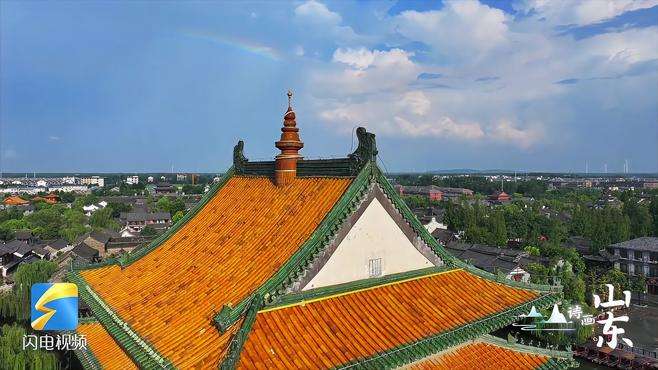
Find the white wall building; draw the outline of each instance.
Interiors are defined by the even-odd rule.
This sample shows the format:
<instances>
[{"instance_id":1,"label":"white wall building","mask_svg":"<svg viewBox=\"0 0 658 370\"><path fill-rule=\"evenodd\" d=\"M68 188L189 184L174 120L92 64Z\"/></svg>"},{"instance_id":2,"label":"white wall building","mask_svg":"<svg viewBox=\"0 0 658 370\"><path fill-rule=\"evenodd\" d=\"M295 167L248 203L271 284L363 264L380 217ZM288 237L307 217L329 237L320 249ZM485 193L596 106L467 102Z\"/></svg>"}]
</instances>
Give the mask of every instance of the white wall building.
<instances>
[{"instance_id":1,"label":"white wall building","mask_svg":"<svg viewBox=\"0 0 658 370\"><path fill-rule=\"evenodd\" d=\"M136 175L131 176L127 177L126 182L126 183L130 185L134 185L139 183L139 177Z\"/></svg>"},{"instance_id":2,"label":"white wall building","mask_svg":"<svg viewBox=\"0 0 658 370\"><path fill-rule=\"evenodd\" d=\"M80 183L84 185L93 185L101 187L104 187L104 178L103 178L99 176L92 176L90 177L85 177L80 179Z\"/></svg>"},{"instance_id":3,"label":"white wall building","mask_svg":"<svg viewBox=\"0 0 658 370\"><path fill-rule=\"evenodd\" d=\"M57 191L64 192L68 192L81 193L85 194L90 192L88 187L85 185L83 185L61 184L63 185L57 185L51 186L47 189L52 192Z\"/></svg>"}]
</instances>

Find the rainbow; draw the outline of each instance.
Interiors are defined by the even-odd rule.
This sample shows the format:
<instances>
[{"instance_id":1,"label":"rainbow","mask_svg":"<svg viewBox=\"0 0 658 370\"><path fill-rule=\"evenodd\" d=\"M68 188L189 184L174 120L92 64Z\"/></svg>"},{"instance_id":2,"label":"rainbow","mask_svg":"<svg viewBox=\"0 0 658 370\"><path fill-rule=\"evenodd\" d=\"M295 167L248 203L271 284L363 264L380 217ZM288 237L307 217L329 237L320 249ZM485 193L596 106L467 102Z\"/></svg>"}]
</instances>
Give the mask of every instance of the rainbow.
<instances>
[{"instance_id":1,"label":"rainbow","mask_svg":"<svg viewBox=\"0 0 658 370\"><path fill-rule=\"evenodd\" d=\"M257 43L253 41L242 38L227 36L219 36L208 32L194 31L186 31L181 33L182 36L206 41L218 45L231 47L255 55L265 57L271 60L278 61L282 59L280 53L275 49L271 47Z\"/></svg>"}]
</instances>

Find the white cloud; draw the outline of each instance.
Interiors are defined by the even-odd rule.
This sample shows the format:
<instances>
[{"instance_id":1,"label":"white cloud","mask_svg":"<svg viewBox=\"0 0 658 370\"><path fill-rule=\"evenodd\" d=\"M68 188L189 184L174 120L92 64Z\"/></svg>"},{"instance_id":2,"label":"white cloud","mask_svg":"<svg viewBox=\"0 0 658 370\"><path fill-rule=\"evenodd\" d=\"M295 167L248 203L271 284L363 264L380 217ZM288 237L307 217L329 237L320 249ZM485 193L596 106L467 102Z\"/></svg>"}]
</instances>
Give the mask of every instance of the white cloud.
<instances>
[{"instance_id":1,"label":"white cloud","mask_svg":"<svg viewBox=\"0 0 658 370\"><path fill-rule=\"evenodd\" d=\"M294 51L295 55L301 57L305 55L305 51L303 47L304 46L298 45L294 48Z\"/></svg>"},{"instance_id":2,"label":"white cloud","mask_svg":"<svg viewBox=\"0 0 658 370\"><path fill-rule=\"evenodd\" d=\"M522 148L528 148L532 146L543 137L543 130L538 126L532 126L524 129L520 129L513 126L511 122L504 120L492 127L490 134L489 132L490 137L496 140L507 143L512 143Z\"/></svg>"},{"instance_id":3,"label":"white cloud","mask_svg":"<svg viewBox=\"0 0 658 370\"><path fill-rule=\"evenodd\" d=\"M411 91L403 95L402 100L398 103L402 109L407 110L416 115L421 116L425 116L429 111L431 107L431 103L425 94L421 91Z\"/></svg>"},{"instance_id":4,"label":"white cloud","mask_svg":"<svg viewBox=\"0 0 658 370\"><path fill-rule=\"evenodd\" d=\"M59 136L51 135L50 137L49 135L49 140L52 141L59 141L60 139L60 137Z\"/></svg>"},{"instance_id":5,"label":"white cloud","mask_svg":"<svg viewBox=\"0 0 658 370\"><path fill-rule=\"evenodd\" d=\"M628 78L627 91L632 91L632 86L645 87L651 83L636 77L639 70L649 74L651 61L658 58L658 27L633 28L577 39L570 35L547 30L547 25L540 22L509 18L501 11L473 1L448 1L441 10L424 12L408 11L387 19L396 34L387 36L397 41L378 40L377 44L401 45L418 41L429 45L429 51L408 51L401 47L384 50L370 46L336 48L330 61L313 67L307 80L314 97L314 108L319 118L332 129L349 134L355 126L363 125L379 135L393 137L425 138L487 144L496 144L528 150L539 147L549 148L563 145L565 138L579 134L580 127L594 124L581 121L583 107L573 103L575 97L587 96L587 109L621 109L619 93L609 88L597 91L595 84ZM596 95L580 86L578 81L588 81ZM417 80L420 73L432 73L436 78ZM555 83L564 80L576 83ZM658 72L651 75L654 82Z\"/></svg>"},{"instance_id":6,"label":"white cloud","mask_svg":"<svg viewBox=\"0 0 658 370\"><path fill-rule=\"evenodd\" d=\"M639 9L648 8L658 5L658 0L574 0L570 1L564 0L523 0L514 5L516 9L529 14L533 14L533 18L538 19L543 19L553 25L583 25L595 23L608 19L613 18L626 12Z\"/></svg>"},{"instance_id":7,"label":"white cloud","mask_svg":"<svg viewBox=\"0 0 658 370\"><path fill-rule=\"evenodd\" d=\"M466 140L476 140L484 138L485 135L481 127L478 123L458 123L448 117L442 117L436 120L428 122L418 122L414 123L396 115L394 119L400 131L404 136L415 137L421 137L450 138Z\"/></svg>"},{"instance_id":8,"label":"white cloud","mask_svg":"<svg viewBox=\"0 0 658 370\"><path fill-rule=\"evenodd\" d=\"M327 6L314 0L310 0L296 7L294 11L296 16L307 19L311 21L325 24L338 25L342 21L342 17L338 13L330 11Z\"/></svg>"},{"instance_id":9,"label":"white cloud","mask_svg":"<svg viewBox=\"0 0 658 370\"><path fill-rule=\"evenodd\" d=\"M366 50L368 49L362 47L358 49L344 49L340 48L335 51L333 55L333 61L340 62L351 66L358 69L365 69L373 63L375 59L375 55L382 52L376 50L374 51Z\"/></svg>"},{"instance_id":10,"label":"white cloud","mask_svg":"<svg viewBox=\"0 0 658 370\"><path fill-rule=\"evenodd\" d=\"M335 51L332 59L333 63L325 69L315 71L312 80L315 87L315 94L329 96L337 94L344 96L348 94L370 94L383 91L404 90L409 82L414 80L419 72L418 66L410 59L413 54L397 48L386 51L376 50L368 50L364 48L352 49L344 49L340 48Z\"/></svg>"},{"instance_id":11,"label":"white cloud","mask_svg":"<svg viewBox=\"0 0 658 370\"><path fill-rule=\"evenodd\" d=\"M505 14L502 10L489 7L474 0L464 0L462 1L447 1L441 10L423 12L413 11L406 11L397 16L395 20L398 32L411 40L420 41L432 46L435 52L446 58L452 59L459 58L476 57L506 42L508 30Z\"/></svg>"},{"instance_id":12,"label":"white cloud","mask_svg":"<svg viewBox=\"0 0 658 370\"><path fill-rule=\"evenodd\" d=\"M342 24L343 20L340 14L332 11L323 3L314 0L310 0L301 4L294 9L295 18L304 26L302 31L309 40L328 39L334 42L344 45L353 43L363 39L360 35L357 35L351 27Z\"/></svg>"}]
</instances>

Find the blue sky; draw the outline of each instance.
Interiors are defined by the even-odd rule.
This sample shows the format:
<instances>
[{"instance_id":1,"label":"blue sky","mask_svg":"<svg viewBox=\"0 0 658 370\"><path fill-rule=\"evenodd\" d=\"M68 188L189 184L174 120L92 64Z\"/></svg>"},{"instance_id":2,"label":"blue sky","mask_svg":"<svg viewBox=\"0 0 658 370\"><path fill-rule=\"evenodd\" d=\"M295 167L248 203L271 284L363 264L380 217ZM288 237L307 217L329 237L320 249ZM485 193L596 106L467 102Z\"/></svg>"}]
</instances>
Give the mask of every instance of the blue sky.
<instances>
[{"instance_id":1,"label":"blue sky","mask_svg":"<svg viewBox=\"0 0 658 370\"><path fill-rule=\"evenodd\" d=\"M244 139L246 155L253 160L273 158L289 87L295 91L294 104L307 158L342 156L351 151L353 127L361 125L376 133L382 161L388 170L424 170L460 168L565 171L583 171L588 160L590 170L621 171L624 160L628 160L632 171L658 172L658 0L516 1L462 1L427 1L161 2L0 2L0 156L3 171L69 172L160 171L221 171L230 166L232 147L238 139Z\"/></svg>"}]
</instances>

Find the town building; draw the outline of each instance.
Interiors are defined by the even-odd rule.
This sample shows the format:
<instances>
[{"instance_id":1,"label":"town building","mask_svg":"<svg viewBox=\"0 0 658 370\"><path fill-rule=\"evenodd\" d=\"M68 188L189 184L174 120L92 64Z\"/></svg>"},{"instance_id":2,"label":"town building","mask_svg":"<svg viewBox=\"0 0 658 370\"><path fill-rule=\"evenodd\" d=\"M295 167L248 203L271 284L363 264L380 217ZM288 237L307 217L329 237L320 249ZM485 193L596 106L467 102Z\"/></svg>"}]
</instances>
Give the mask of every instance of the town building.
<instances>
[{"instance_id":1,"label":"town building","mask_svg":"<svg viewBox=\"0 0 658 370\"><path fill-rule=\"evenodd\" d=\"M444 200L457 201L462 198L471 198L474 194L473 190L463 188L443 187L436 187L436 189L442 192L442 196Z\"/></svg>"},{"instance_id":2,"label":"town building","mask_svg":"<svg viewBox=\"0 0 658 370\"><path fill-rule=\"evenodd\" d=\"M51 192L56 192L56 191L68 193L70 192L74 193L85 194L91 193L90 192L89 188L85 185L65 184L60 184L62 185L57 185L49 186L48 189Z\"/></svg>"},{"instance_id":3,"label":"town building","mask_svg":"<svg viewBox=\"0 0 658 370\"><path fill-rule=\"evenodd\" d=\"M118 233L113 232L107 231L95 231L86 234L78 238L76 245L73 249L74 254L79 255L88 260L90 256L87 249L90 248L96 251L92 257L95 258L100 258L104 257L107 251L106 247L110 239L110 238L118 236Z\"/></svg>"},{"instance_id":4,"label":"town building","mask_svg":"<svg viewBox=\"0 0 658 370\"><path fill-rule=\"evenodd\" d=\"M658 237L641 237L634 239L610 245L607 249L613 255L619 259L614 262L614 267L631 276L642 274L647 278L647 293L654 295L658 294Z\"/></svg>"},{"instance_id":5,"label":"town building","mask_svg":"<svg viewBox=\"0 0 658 370\"><path fill-rule=\"evenodd\" d=\"M424 186L406 186L398 185L397 188L400 195L417 195L425 197L431 201L441 201L443 193L434 185Z\"/></svg>"},{"instance_id":6,"label":"town building","mask_svg":"<svg viewBox=\"0 0 658 370\"><path fill-rule=\"evenodd\" d=\"M139 183L139 176L135 175L131 175L133 176L128 176L126 179L126 183L129 185L135 185Z\"/></svg>"},{"instance_id":7,"label":"town building","mask_svg":"<svg viewBox=\"0 0 658 370\"><path fill-rule=\"evenodd\" d=\"M3 204L9 206L15 206L26 205L30 202L18 196L9 196L3 200Z\"/></svg>"},{"instance_id":8,"label":"town building","mask_svg":"<svg viewBox=\"0 0 658 370\"><path fill-rule=\"evenodd\" d=\"M508 194L503 191L496 191L488 197L489 202L493 204L503 204L511 202L511 198Z\"/></svg>"},{"instance_id":9,"label":"town building","mask_svg":"<svg viewBox=\"0 0 658 370\"><path fill-rule=\"evenodd\" d=\"M172 194L176 193L176 188L172 185L168 183L159 183L155 185L154 189L154 193L157 194Z\"/></svg>"},{"instance_id":10,"label":"town building","mask_svg":"<svg viewBox=\"0 0 658 370\"><path fill-rule=\"evenodd\" d=\"M84 177L80 178L80 183L84 185L93 186L104 187L105 183L105 179L103 177L97 176L92 176L90 177Z\"/></svg>"},{"instance_id":11,"label":"town building","mask_svg":"<svg viewBox=\"0 0 658 370\"><path fill-rule=\"evenodd\" d=\"M124 212L120 214L120 220L130 233L139 233L147 226L153 227L157 230L163 230L167 228L171 225L171 214L168 212Z\"/></svg>"},{"instance_id":12,"label":"town building","mask_svg":"<svg viewBox=\"0 0 658 370\"><path fill-rule=\"evenodd\" d=\"M76 352L84 367L143 368L245 368L314 369L346 366L381 369L403 366L456 368L462 363L521 364L526 368L564 368L574 365L570 353L523 346L487 334L509 325L533 307L548 308L560 300L561 287L529 284L503 279L455 258L436 242L410 211L376 164L377 149L374 135L363 128L357 128L358 148L344 159L304 160L298 151L304 147L299 135L294 112L290 106L284 116L281 139L275 143L280 152L273 161L250 161L245 157L241 140L233 151L233 166L176 227L147 246L123 256L88 265L74 264L68 279L78 285L81 298L94 315L76 329L88 338L88 349Z\"/></svg>"},{"instance_id":13,"label":"town building","mask_svg":"<svg viewBox=\"0 0 658 370\"><path fill-rule=\"evenodd\" d=\"M467 262L483 270L496 274L502 274L506 279L525 282L530 282L531 274L528 268L528 264L535 263L550 267L550 260L544 257L532 256L522 250L485 245L459 242L454 241L445 244L446 249L454 256Z\"/></svg>"},{"instance_id":14,"label":"town building","mask_svg":"<svg viewBox=\"0 0 658 370\"><path fill-rule=\"evenodd\" d=\"M62 253L64 253L72 249L74 247L64 239L58 239L45 241L42 243L42 247L49 252L52 257L55 257Z\"/></svg>"}]
</instances>

